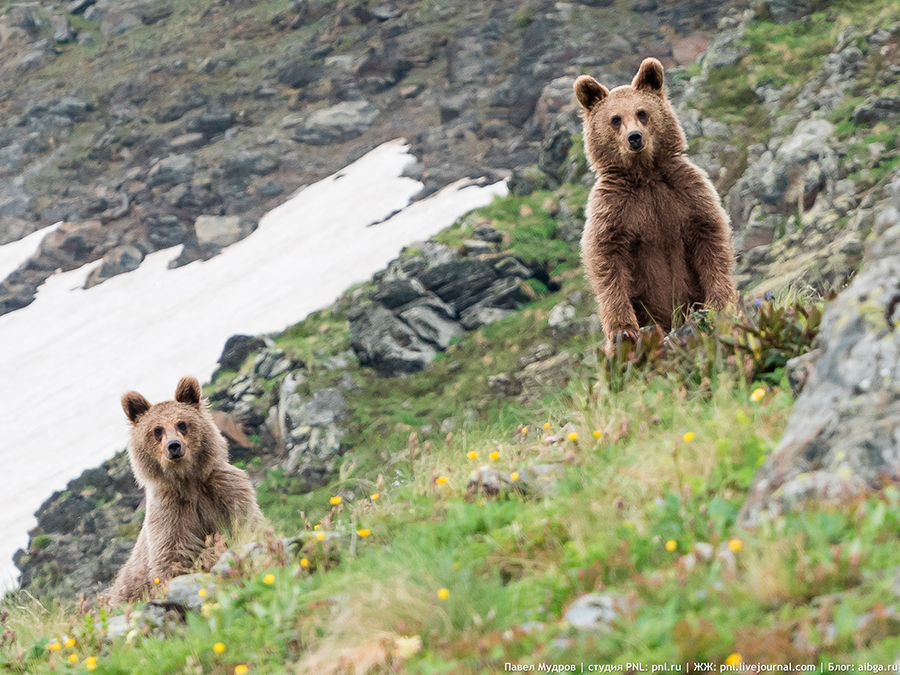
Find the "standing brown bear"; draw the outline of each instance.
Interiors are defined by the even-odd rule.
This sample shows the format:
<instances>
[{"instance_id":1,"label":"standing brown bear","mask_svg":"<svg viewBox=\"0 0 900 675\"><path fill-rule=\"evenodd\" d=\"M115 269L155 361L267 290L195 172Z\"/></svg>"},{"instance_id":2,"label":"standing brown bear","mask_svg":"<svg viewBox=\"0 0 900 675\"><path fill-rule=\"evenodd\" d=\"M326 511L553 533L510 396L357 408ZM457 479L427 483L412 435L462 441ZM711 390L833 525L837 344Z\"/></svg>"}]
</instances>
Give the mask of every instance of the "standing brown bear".
<instances>
[{"instance_id":1,"label":"standing brown bear","mask_svg":"<svg viewBox=\"0 0 900 675\"><path fill-rule=\"evenodd\" d=\"M194 377L184 377L178 383L174 400L151 405L145 397L132 390L122 397L122 406L132 425L129 453L132 469L138 484L146 491L146 507L144 523L130 557L117 576L111 592L112 602L135 601L151 588L155 579L163 581L192 570L204 551L207 536L244 526L255 527L263 522L253 487L246 473L229 464L226 443L202 400L199 382Z\"/></svg>"},{"instance_id":2,"label":"standing brown bear","mask_svg":"<svg viewBox=\"0 0 900 675\"><path fill-rule=\"evenodd\" d=\"M582 258L599 306L599 312L609 351L618 334L636 340L640 327L654 322L667 333L672 328L673 316L701 303L719 310L736 297L731 274L734 256L729 220L706 173L685 158L686 139L665 92L663 67L657 59L645 58L631 85L619 86L610 91L590 76L580 76L574 84L575 93L584 110L584 137L587 156L599 177L589 197L587 220L582 241Z\"/></svg>"}]
</instances>

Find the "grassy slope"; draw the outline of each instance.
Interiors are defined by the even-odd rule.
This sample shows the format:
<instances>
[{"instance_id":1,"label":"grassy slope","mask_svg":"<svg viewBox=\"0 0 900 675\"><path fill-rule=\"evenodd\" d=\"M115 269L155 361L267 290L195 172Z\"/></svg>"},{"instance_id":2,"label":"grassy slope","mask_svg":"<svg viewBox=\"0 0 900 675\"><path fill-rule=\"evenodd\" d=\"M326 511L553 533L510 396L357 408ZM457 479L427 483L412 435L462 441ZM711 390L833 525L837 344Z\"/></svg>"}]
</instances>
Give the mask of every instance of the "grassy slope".
<instances>
[{"instance_id":1,"label":"grassy slope","mask_svg":"<svg viewBox=\"0 0 900 675\"><path fill-rule=\"evenodd\" d=\"M708 339L703 349L611 379L597 364L595 341L571 338L561 346L576 355L579 365L570 385L530 404L493 396L486 381L489 374L516 370L517 357L538 343L552 341L546 321L550 307L584 287L574 248L552 238L555 222L544 210L547 192L502 200L440 237L457 243L478 216L509 232L512 250L550 264L562 289L552 294L541 288L534 303L512 318L469 334L428 371L403 379L384 379L359 369L348 455L332 485L308 494L297 494L290 479L271 472L260 489L260 501L276 528L288 534L313 526L342 533L356 542L335 552L311 536L305 550L308 565L266 564L226 583L200 616L189 616L187 628L165 639L136 635L107 645L101 640L106 611L43 610L22 596L8 598L6 625L17 633L0 643L0 664L15 672L83 672L85 656L97 655L96 673L231 673L242 663L255 672L367 672L454 673L501 672L504 662L597 663L722 661L737 652L747 662L892 662L900 642L900 624L889 609L900 546L900 496L894 489L841 510L811 509L750 532L737 532L733 522L754 472L783 431L793 401L779 367L766 368L763 398L751 397L758 384L722 344ZM527 498L514 491L491 498L465 494L471 469L487 464L509 474L556 461L565 469L548 493ZM278 344L310 360L346 349L345 301L283 333ZM619 617L606 631L578 634L558 621L569 603L587 591L606 591L622 597ZM775 66L776 46L756 41L754 60L736 76ZM713 331L747 337L728 317L720 317ZM436 429L450 416L462 421L449 441ZM754 26L749 39L789 29L763 23ZM75 636L77 645L53 651L46 646L61 636ZM708 560L693 552L695 544L710 543L718 553ZM310 377L309 387L328 385L328 371ZM583 188L565 188L571 202L583 202ZM832 38L844 21L823 28ZM586 299L579 306L579 317L592 310ZM360 527L372 531L365 539L352 534ZM336 507L329 500L338 493L345 497ZM434 431L409 436L426 424Z\"/></svg>"}]
</instances>

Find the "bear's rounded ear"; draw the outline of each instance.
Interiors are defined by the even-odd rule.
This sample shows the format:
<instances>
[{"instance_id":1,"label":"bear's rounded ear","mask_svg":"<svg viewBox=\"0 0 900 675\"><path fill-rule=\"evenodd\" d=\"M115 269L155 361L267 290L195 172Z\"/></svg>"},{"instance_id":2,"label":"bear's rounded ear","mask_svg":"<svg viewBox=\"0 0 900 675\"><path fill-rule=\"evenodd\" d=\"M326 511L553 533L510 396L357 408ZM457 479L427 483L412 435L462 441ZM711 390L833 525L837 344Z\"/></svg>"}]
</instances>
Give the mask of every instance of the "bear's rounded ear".
<instances>
[{"instance_id":1,"label":"bear's rounded ear","mask_svg":"<svg viewBox=\"0 0 900 675\"><path fill-rule=\"evenodd\" d=\"M134 391L130 391L123 396L121 401L124 412L130 421L135 425L139 418L149 410L151 406L150 402L142 395Z\"/></svg>"},{"instance_id":2,"label":"bear's rounded ear","mask_svg":"<svg viewBox=\"0 0 900 675\"><path fill-rule=\"evenodd\" d=\"M662 64L656 58L646 58L643 61L636 75L633 80L632 85L635 89L645 91L659 95L662 95L664 84L664 72Z\"/></svg>"},{"instance_id":3,"label":"bear's rounded ear","mask_svg":"<svg viewBox=\"0 0 900 675\"><path fill-rule=\"evenodd\" d=\"M609 93L609 90L592 77L583 75L578 78L574 84L574 92L580 104L588 111L589 111L606 97Z\"/></svg>"},{"instance_id":4,"label":"bear's rounded ear","mask_svg":"<svg viewBox=\"0 0 900 675\"><path fill-rule=\"evenodd\" d=\"M198 407L201 402L201 388L197 378L190 376L185 376L179 382L176 388L175 400L178 402Z\"/></svg>"}]
</instances>

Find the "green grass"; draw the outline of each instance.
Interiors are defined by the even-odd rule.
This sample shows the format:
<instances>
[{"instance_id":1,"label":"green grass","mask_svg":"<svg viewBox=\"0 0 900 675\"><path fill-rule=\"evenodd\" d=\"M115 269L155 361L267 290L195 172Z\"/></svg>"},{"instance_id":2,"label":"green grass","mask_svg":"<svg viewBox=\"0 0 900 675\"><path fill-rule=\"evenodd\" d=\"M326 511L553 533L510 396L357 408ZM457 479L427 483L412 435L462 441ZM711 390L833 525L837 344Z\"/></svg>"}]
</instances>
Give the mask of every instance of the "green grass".
<instances>
[{"instance_id":1,"label":"green grass","mask_svg":"<svg viewBox=\"0 0 900 675\"><path fill-rule=\"evenodd\" d=\"M893 580L893 566L900 552L900 496L895 489L846 509L811 509L748 532L736 529L735 518L754 473L781 433L793 400L787 391L772 387L759 402L750 401L751 386L726 374L711 389L691 389L664 373L636 372L615 391L604 380L581 377L543 403L505 419L477 420L426 454L420 450L410 465L407 442L396 449L404 475L400 485L374 484L331 507L327 498L348 488L340 479L310 500L311 523L350 536L357 528L371 529L371 536L357 539L354 553L342 545L339 564L326 569L323 545L312 539L304 551L310 566L265 564L236 581L224 582L201 616L191 615L186 626L165 639L139 635L107 645L101 639L103 613L54 615L54 624L33 626L34 607L22 596L7 602L17 626L33 627L19 638L29 672L58 670L69 652L98 656L97 673L194 672L231 673L237 664L249 664L254 672L337 673L340 662L381 674L402 663L404 673L496 673L506 661L524 664L559 659L613 664L710 660L718 664L737 652L748 662L858 662L886 658L896 646L900 627L893 619L876 620L857 631L858 617L879 607ZM546 495L527 499L513 492L491 497L465 494L470 470L485 463L507 474L551 461L563 468ZM603 634L579 634L558 621L571 601L590 591L612 592L624 598L620 616ZM44 645L74 635L78 646L50 653ZM710 543L718 553L710 561L695 553L694 545ZM810 648L801 655L787 638L802 632ZM550 446L542 439L552 434L564 439ZM217 641L227 645L222 655L211 650ZM273 585L262 582L269 571L276 577ZM540 621L528 634L519 627ZM835 624L830 638L822 626Z\"/></svg>"},{"instance_id":2,"label":"green grass","mask_svg":"<svg viewBox=\"0 0 900 675\"><path fill-rule=\"evenodd\" d=\"M519 358L540 343L555 344L546 320L554 304L580 290L579 318L595 311L578 268L560 271L555 292L539 287L533 302L513 316L465 335L423 373L388 379L366 369L350 370L359 388L349 393L348 451L330 484L309 492L278 469L269 469L259 489L259 502L277 533L336 531L344 539L327 545L306 534L301 563L267 556L224 581L202 611L164 637L139 631L110 642L103 635L113 609L42 605L22 593L4 600L16 639L0 648L0 672L84 672L86 656L96 656L96 673L231 673L244 664L254 673L465 673L501 672L504 664L583 659L595 663L709 660L720 664L733 652L750 658L817 660L850 658L859 640L852 631L858 616L875 608L893 576L885 571L900 552L900 541L890 534L900 523L895 492L845 510L809 510L748 533L736 529L735 519L753 477L783 431L794 400L784 384L783 360L808 347L818 324L797 314L797 303L817 307L819 301L788 294L762 309L705 318L700 342L686 343L666 357L643 355L648 364L608 369L595 339L577 335L556 343L578 363L570 383L526 402L491 392L490 375L520 371ZM502 199L460 221L456 231L486 221L508 234L508 251L544 269L577 263L576 247L554 238L555 222L545 207L559 200L574 208L587 196L583 188L565 187L556 192ZM308 362L306 394L340 376L315 364L347 348L347 297L275 337L277 346ZM578 634L559 621L570 603L591 590L622 597L619 618L601 634ZM468 487L471 471L484 467L524 483L539 465L558 467L544 488L479 495ZM867 637L866 649L887 651L900 630L889 622ZM806 626L811 652L797 657L780 637ZM815 631L825 614L837 624L833 643ZM729 348L746 354L751 368L729 366ZM828 612L809 603L824 592L832 595ZM696 553L698 543L721 553L708 560ZM755 330L758 343L725 340ZM237 373L223 373L207 393L230 382ZM451 435L440 430L447 417L457 420ZM762 400L749 395L764 382ZM452 230L441 235L446 242L460 235Z\"/></svg>"}]
</instances>

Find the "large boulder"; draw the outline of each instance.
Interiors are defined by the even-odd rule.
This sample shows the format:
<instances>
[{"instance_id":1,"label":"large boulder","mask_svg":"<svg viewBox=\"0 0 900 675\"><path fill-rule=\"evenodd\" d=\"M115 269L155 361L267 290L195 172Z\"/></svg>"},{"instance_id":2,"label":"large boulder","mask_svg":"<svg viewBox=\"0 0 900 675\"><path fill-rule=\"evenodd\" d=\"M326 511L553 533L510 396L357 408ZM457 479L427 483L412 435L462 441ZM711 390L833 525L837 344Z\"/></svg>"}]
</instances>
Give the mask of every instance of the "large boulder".
<instances>
[{"instance_id":1,"label":"large boulder","mask_svg":"<svg viewBox=\"0 0 900 675\"><path fill-rule=\"evenodd\" d=\"M350 318L350 338L351 346L359 359L361 365L371 366L383 374L388 375L417 372L428 366L437 354L437 350L434 345L424 340L409 326L383 306L372 305L355 309Z\"/></svg>"},{"instance_id":2,"label":"large boulder","mask_svg":"<svg viewBox=\"0 0 900 675\"><path fill-rule=\"evenodd\" d=\"M900 475L900 369L900 216L900 177L893 184L893 206L884 206L884 213L894 213L891 225L868 249L865 267L850 286L827 307L822 321L819 352L779 445L757 474L740 516L743 524L756 524L764 512L777 514L801 505L808 500L838 501L869 489L877 489Z\"/></svg>"},{"instance_id":3,"label":"large boulder","mask_svg":"<svg viewBox=\"0 0 900 675\"><path fill-rule=\"evenodd\" d=\"M363 101L346 101L331 107L317 111L311 114L303 125L295 130L294 136L295 140L312 145L326 145L348 141L359 136L367 130L379 115L379 110L369 102Z\"/></svg>"},{"instance_id":4,"label":"large boulder","mask_svg":"<svg viewBox=\"0 0 900 675\"><path fill-rule=\"evenodd\" d=\"M238 216L224 216L202 215L195 220L194 227L198 243L202 245L209 245L219 247L226 247L244 238L252 229L249 223Z\"/></svg>"},{"instance_id":5,"label":"large boulder","mask_svg":"<svg viewBox=\"0 0 900 675\"><path fill-rule=\"evenodd\" d=\"M287 458L283 465L284 470L290 475L303 478L311 488L324 484L336 468L336 463L341 453L341 440L347 432L338 425L346 409L346 399L339 388L328 388L314 392L311 397L304 396L296 391L300 379L292 373L285 378L280 391L278 410L282 444L287 453Z\"/></svg>"},{"instance_id":6,"label":"large boulder","mask_svg":"<svg viewBox=\"0 0 900 675\"><path fill-rule=\"evenodd\" d=\"M218 361L219 367L223 370L237 370L251 353L261 350L266 346L265 340L259 337L244 335L234 335L229 337L225 344L221 355Z\"/></svg>"}]
</instances>

